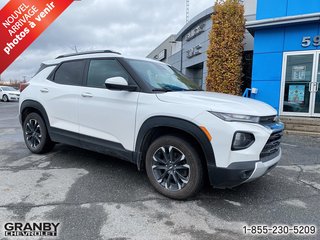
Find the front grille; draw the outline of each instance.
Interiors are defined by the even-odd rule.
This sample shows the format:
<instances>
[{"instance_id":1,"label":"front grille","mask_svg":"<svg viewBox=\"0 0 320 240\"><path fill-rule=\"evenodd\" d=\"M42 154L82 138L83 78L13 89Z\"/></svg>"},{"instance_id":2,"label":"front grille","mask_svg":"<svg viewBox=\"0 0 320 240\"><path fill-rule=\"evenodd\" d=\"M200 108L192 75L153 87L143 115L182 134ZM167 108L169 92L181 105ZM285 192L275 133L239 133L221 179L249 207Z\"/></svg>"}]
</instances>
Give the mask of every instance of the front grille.
<instances>
[{"instance_id":1,"label":"front grille","mask_svg":"<svg viewBox=\"0 0 320 240\"><path fill-rule=\"evenodd\" d=\"M270 137L262 151L260 155L260 159L264 162L268 161L279 155L280 151L280 145L281 139L283 135L283 131L277 131L279 132L272 133Z\"/></svg>"}]
</instances>

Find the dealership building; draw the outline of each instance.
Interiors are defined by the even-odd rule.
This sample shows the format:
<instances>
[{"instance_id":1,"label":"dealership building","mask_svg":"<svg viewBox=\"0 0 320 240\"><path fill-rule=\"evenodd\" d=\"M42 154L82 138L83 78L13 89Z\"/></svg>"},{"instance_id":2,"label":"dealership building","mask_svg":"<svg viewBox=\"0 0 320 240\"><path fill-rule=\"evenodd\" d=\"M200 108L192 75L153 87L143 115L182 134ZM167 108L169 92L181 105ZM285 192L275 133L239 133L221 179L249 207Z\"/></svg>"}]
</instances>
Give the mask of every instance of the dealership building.
<instances>
[{"instance_id":1,"label":"dealership building","mask_svg":"<svg viewBox=\"0 0 320 240\"><path fill-rule=\"evenodd\" d=\"M169 37L146 57L151 58L168 63L185 74L203 88L205 88L205 81L207 74L207 70L206 61L207 57L206 52L209 45L209 35L212 25L211 15L213 14L213 7L210 7L199 14L192 19L176 34ZM246 74L246 79L245 83L250 83L251 79L251 68L253 49L253 36L248 32L245 33L245 58L248 62L244 65L249 67L250 74ZM247 20L256 20L256 0L244 0L245 10L245 15Z\"/></svg>"},{"instance_id":2,"label":"dealership building","mask_svg":"<svg viewBox=\"0 0 320 240\"><path fill-rule=\"evenodd\" d=\"M286 116L320 117L320 0L244 0L246 22L245 49L243 60L244 74L244 82L243 91L247 88L252 90L250 97L266 102L279 111L281 115ZM209 8L197 15L182 28L178 33L171 36L162 43L147 56L168 63L181 71L205 89L205 81L207 74L206 61L207 57L206 53L209 43L209 34L212 25L211 18L214 8Z\"/></svg>"}]
</instances>

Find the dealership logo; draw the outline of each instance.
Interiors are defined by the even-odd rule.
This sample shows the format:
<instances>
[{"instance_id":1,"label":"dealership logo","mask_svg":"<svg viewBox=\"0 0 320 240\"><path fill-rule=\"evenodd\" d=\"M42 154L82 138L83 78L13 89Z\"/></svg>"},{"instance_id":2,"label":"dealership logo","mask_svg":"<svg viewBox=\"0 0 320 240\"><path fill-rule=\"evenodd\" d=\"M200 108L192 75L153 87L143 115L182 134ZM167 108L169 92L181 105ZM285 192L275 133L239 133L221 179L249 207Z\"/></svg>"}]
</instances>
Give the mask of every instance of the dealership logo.
<instances>
[{"instance_id":1,"label":"dealership logo","mask_svg":"<svg viewBox=\"0 0 320 240\"><path fill-rule=\"evenodd\" d=\"M3 234L7 237L17 237L26 236L24 237L31 236L39 236L43 237L48 236L48 237L57 236L58 234L58 227L61 223L43 222L37 223L35 222L31 223L13 222L9 222L4 225L5 234Z\"/></svg>"},{"instance_id":2,"label":"dealership logo","mask_svg":"<svg viewBox=\"0 0 320 240\"><path fill-rule=\"evenodd\" d=\"M154 59L159 60L157 61L161 61L165 59L167 55L167 49L163 49L165 50L162 50L159 54L154 57Z\"/></svg>"},{"instance_id":3,"label":"dealership logo","mask_svg":"<svg viewBox=\"0 0 320 240\"><path fill-rule=\"evenodd\" d=\"M205 31L204 29L205 27L205 23L203 23L197 26L189 32L186 36L186 41L189 41L193 39Z\"/></svg>"},{"instance_id":4,"label":"dealership logo","mask_svg":"<svg viewBox=\"0 0 320 240\"><path fill-rule=\"evenodd\" d=\"M201 51L202 47L200 44L188 50L187 51L187 58L192 58L196 56L201 54L202 53Z\"/></svg>"}]
</instances>

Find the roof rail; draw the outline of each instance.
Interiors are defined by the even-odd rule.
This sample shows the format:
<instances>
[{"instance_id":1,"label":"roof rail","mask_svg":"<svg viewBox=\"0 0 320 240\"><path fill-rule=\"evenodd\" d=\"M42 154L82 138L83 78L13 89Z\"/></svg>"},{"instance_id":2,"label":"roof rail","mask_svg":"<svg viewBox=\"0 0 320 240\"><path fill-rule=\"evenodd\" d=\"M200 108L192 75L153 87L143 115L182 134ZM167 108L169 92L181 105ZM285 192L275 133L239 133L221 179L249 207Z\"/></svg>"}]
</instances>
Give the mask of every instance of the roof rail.
<instances>
[{"instance_id":1,"label":"roof rail","mask_svg":"<svg viewBox=\"0 0 320 240\"><path fill-rule=\"evenodd\" d=\"M98 50L96 51L90 51L75 53L71 54L61 55L56 58L57 59L68 57L78 56L83 55L91 54L104 53L112 53L116 54L121 55L121 53L110 50Z\"/></svg>"}]
</instances>

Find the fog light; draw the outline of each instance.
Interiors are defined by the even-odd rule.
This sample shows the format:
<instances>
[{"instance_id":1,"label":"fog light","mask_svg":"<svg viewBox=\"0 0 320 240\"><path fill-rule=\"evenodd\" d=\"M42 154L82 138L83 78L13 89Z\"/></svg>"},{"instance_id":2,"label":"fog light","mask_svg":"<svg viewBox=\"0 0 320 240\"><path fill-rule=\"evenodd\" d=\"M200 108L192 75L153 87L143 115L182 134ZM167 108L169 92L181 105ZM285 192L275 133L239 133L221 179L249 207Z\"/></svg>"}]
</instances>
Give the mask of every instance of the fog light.
<instances>
[{"instance_id":1,"label":"fog light","mask_svg":"<svg viewBox=\"0 0 320 240\"><path fill-rule=\"evenodd\" d=\"M249 178L252 174L254 170L246 170L242 172L241 173L240 178L245 180Z\"/></svg>"},{"instance_id":2,"label":"fog light","mask_svg":"<svg viewBox=\"0 0 320 240\"><path fill-rule=\"evenodd\" d=\"M232 147L231 149L235 151L236 150L241 150L245 149L249 147L254 143L255 139L254 135L252 133L242 132L236 132L234 135L233 140Z\"/></svg>"}]
</instances>

